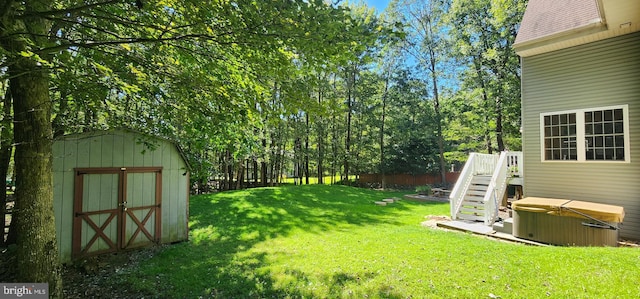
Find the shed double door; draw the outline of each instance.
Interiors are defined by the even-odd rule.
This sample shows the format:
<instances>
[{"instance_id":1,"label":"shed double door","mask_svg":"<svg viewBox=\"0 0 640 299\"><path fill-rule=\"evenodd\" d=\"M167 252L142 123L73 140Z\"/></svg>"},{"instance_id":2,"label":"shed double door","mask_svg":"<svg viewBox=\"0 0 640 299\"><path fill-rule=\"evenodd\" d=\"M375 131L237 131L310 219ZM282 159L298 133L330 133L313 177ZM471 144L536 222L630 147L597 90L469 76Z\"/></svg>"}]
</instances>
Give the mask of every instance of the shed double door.
<instances>
[{"instance_id":1,"label":"shed double door","mask_svg":"<svg viewBox=\"0 0 640 299\"><path fill-rule=\"evenodd\" d=\"M75 175L73 238L73 244L72 249L74 257L79 257L119 251L126 249L151 245L160 241L161 231L161 213L162 167L137 167L135 168L75 168Z\"/></svg>"}]
</instances>

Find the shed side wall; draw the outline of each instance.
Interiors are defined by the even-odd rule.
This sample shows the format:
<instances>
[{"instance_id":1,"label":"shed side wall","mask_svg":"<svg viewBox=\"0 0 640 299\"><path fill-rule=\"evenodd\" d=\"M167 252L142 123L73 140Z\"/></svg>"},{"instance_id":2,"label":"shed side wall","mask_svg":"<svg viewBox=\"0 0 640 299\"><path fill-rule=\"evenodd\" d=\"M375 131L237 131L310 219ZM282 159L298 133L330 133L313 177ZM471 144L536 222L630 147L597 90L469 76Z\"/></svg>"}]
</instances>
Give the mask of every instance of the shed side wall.
<instances>
[{"instance_id":1,"label":"shed side wall","mask_svg":"<svg viewBox=\"0 0 640 299\"><path fill-rule=\"evenodd\" d=\"M585 45L522 59L522 92L523 144L525 164L525 196L564 198L590 201L623 206L626 214L620 236L624 238L640 239L640 33L634 33ZM611 106L628 104L631 163L605 162L541 162L540 123L540 113Z\"/></svg>"}]
</instances>

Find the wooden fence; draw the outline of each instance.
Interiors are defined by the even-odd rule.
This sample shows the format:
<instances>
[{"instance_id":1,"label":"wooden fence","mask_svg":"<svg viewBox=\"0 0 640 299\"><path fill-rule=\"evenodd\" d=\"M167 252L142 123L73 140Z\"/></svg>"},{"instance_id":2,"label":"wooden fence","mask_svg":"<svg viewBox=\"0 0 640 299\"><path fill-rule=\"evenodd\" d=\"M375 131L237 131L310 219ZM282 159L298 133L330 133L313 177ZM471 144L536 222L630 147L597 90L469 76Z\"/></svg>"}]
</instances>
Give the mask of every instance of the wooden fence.
<instances>
[{"instance_id":1,"label":"wooden fence","mask_svg":"<svg viewBox=\"0 0 640 299\"><path fill-rule=\"evenodd\" d=\"M385 174L385 182L387 186L416 186L425 185L442 184L441 178L440 174L420 174L416 175L408 174ZM381 174L360 174L358 182L361 184L380 184L382 176ZM458 172L446 172L446 185L453 186L455 183L460 173Z\"/></svg>"}]
</instances>

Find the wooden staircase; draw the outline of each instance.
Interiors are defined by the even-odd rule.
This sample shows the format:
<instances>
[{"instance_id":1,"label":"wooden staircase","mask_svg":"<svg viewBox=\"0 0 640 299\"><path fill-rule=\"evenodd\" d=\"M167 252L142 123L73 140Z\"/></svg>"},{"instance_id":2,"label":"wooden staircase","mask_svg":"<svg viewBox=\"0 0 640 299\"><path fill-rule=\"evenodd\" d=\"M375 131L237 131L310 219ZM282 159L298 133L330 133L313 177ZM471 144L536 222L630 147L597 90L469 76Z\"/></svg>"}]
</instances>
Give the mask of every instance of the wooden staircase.
<instances>
[{"instance_id":1,"label":"wooden staircase","mask_svg":"<svg viewBox=\"0 0 640 299\"><path fill-rule=\"evenodd\" d=\"M498 211L501 200L506 192L507 187L516 177L521 185L523 160L521 152L503 152L498 155L494 155L475 153L471 153L461 172L449 198L450 202L451 216L453 220L481 221L488 225L492 225L498 218Z\"/></svg>"},{"instance_id":2,"label":"wooden staircase","mask_svg":"<svg viewBox=\"0 0 640 299\"><path fill-rule=\"evenodd\" d=\"M484 198L491 180L491 175L476 175L472 178L471 183L464 196L461 207L456 215L456 219L476 221L484 221L485 217L485 207Z\"/></svg>"}]
</instances>

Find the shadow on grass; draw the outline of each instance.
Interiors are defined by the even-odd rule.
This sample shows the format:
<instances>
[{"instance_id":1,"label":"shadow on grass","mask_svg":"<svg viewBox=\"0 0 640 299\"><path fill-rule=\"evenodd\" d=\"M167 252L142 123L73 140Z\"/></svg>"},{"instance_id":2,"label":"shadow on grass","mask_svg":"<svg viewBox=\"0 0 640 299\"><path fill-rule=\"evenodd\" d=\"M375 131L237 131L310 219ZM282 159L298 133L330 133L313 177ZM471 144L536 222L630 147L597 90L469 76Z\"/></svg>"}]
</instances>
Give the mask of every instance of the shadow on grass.
<instances>
[{"instance_id":1,"label":"shadow on grass","mask_svg":"<svg viewBox=\"0 0 640 299\"><path fill-rule=\"evenodd\" d=\"M373 202L389 196L400 196L400 194L383 193L370 190L339 186L312 185L308 186L291 186L245 190L192 197L190 205L190 241L169 247L158 255L142 264L128 280L132 286L152 293L158 297L191 298L203 296L221 298L308 297L314 295L294 288L275 284L268 270L266 254L249 250L255 245L266 240L288 235L297 230L316 233L321 233L333 230L347 230L351 227L387 223L400 223L397 216L409 209L408 205L416 203L402 203L384 207L376 206ZM340 297L343 283L355 279L348 273L340 273L324 279L329 288L330 296ZM297 272L289 286L309 280L303 273ZM393 297L382 285L378 293Z\"/></svg>"},{"instance_id":2,"label":"shadow on grass","mask_svg":"<svg viewBox=\"0 0 640 299\"><path fill-rule=\"evenodd\" d=\"M259 234L258 240L287 234L294 229L301 229L320 232L337 228L347 225L363 225L384 222L393 222L393 214L406 209L403 205L380 207L372 203L377 200L382 200L380 192L341 186L328 186L313 185L309 186L290 186L275 188L265 188L225 193L207 196L203 198L193 198L191 206L191 229L196 230L212 226L219 228L224 235L237 238L250 234Z\"/></svg>"}]
</instances>

